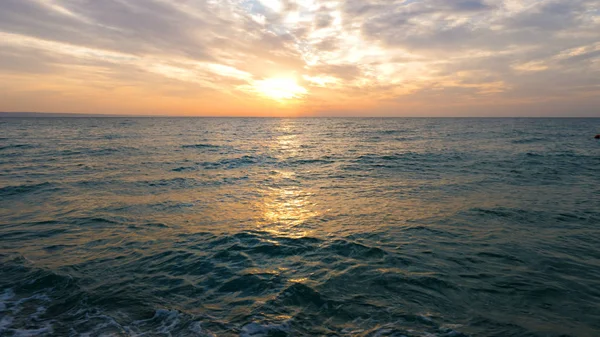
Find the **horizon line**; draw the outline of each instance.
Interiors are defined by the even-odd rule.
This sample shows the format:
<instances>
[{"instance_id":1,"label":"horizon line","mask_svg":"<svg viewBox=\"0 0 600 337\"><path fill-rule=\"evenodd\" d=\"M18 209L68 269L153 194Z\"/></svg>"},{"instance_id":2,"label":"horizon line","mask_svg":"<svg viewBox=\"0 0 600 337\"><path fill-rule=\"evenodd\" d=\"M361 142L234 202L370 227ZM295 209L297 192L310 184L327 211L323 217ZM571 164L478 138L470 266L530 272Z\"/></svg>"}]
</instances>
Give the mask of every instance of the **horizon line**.
<instances>
[{"instance_id":1,"label":"horizon line","mask_svg":"<svg viewBox=\"0 0 600 337\"><path fill-rule=\"evenodd\" d=\"M557 119L580 118L600 118L600 116L501 116L497 115L491 116L478 116L474 115L462 116L387 116L376 115L372 116L364 116L350 115L346 116L340 115L323 115L309 116L305 115L289 116L256 116L222 115L224 116L212 115L157 115L113 114L83 113L64 112L60 113L54 112L0 112L0 118L246 118L269 119L286 118L290 119L317 118L392 118L443 118L447 119L452 118L472 118L491 119L508 118L539 119L544 119L553 118Z\"/></svg>"}]
</instances>

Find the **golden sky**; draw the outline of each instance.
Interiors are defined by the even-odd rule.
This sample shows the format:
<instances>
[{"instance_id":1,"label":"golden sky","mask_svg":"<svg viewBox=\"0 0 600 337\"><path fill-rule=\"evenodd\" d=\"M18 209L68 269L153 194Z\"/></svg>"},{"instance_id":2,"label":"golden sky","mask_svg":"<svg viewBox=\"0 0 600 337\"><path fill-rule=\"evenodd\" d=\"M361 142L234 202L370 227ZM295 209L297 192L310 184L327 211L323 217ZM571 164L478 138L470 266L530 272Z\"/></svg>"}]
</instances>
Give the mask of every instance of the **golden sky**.
<instances>
[{"instance_id":1,"label":"golden sky","mask_svg":"<svg viewBox=\"0 0 600 337\"><path fill-rule=\"evenodd\" d=\"M600 2L596 0L455 0L79 0L0 0L0 111L57 112L158 115L255 116L600 116Z\"/></svg>"}]
</instances>

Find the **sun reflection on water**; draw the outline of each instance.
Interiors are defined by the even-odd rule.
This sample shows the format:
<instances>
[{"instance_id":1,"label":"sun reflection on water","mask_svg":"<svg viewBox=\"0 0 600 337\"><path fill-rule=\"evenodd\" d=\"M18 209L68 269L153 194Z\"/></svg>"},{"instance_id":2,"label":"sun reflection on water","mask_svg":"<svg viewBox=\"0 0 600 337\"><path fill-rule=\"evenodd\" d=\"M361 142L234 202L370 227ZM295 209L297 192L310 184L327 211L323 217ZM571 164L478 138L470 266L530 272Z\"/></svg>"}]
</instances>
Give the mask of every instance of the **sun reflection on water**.
<instances>
[{"instance_id":1,"label":"sun reflection on water","mask_svg":"<svg viewBox=\"0 0 600 337\"><path fill-rule=\"evenodd\" d=\"M319 215L315 209L314 204L311 200L313 194L301 186L295 178L296 172L288 170L273 171L272 182L263 191L264 195L262 206L263 221L260 225L260 229L281 236L296 237L303 237L309 234L310 228L306 225L307 221ZM286 134L275 139L271 146L274 151L284 158L292 158L298 155L301 145L299 138L296 134ZM280 127L280 131L289 132L293 131L288 121L282 121Z\"/></svg>"},{"instance_id":2,"label":"sun reflection on water","mask_svg":"<svg viewBox=\"0 0 600 337\"><path fill-rule=\"evenodd\" d=\"M310 200L311 194L295 187L289 188L271 188L269 193L265 198L263 215L265 222L262 229L274 234L293 237L303 237L308 235L309 229L304 224L310 219L318 215L316 211L312 210L313 205Z\"/></svg>"}]
</instances>

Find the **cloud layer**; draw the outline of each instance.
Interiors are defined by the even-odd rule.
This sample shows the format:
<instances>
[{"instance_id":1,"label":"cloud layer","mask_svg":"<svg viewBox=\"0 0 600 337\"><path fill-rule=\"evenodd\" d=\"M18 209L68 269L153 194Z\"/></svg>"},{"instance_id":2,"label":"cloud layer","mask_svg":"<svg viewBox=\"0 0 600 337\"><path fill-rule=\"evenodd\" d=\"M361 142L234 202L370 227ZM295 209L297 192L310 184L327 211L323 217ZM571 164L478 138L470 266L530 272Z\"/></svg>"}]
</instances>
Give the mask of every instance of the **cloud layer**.
<instances>
[{"instance_id":1,"label":"cloud layer","mask_svg":"<svg viewBox=\"0 0 600 337\"><path fill-rule=\"evenodd\" d=\"M596 0L510 0L494 1L472 0L297 0L2 0L0 8L0 110L112 113L227 115L474 115L579 115L600 116L600 3ZM265 83L277 83L281 88L265 88Z\"/></svg>"}]
</instances>

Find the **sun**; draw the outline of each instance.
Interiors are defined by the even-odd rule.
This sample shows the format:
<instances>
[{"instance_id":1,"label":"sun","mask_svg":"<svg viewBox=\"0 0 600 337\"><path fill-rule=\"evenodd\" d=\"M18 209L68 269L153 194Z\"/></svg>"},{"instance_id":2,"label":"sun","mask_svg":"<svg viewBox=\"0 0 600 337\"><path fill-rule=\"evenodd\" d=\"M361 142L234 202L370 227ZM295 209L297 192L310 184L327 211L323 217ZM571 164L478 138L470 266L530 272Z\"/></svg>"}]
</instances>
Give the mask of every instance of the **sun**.
<instances>
[{"instance_id":1,"label":"sun","mask_svg":"<svg viewBox=\"0 0 600 337\"><path fill-rule=\"evenodd\" d=\"M280 102L302 98L303 96L307 94L307 90L298 84L295 79L289 78L270 78L255 82L255 89L262 95L266 97Z\"/></svg>"}]
</instances>

